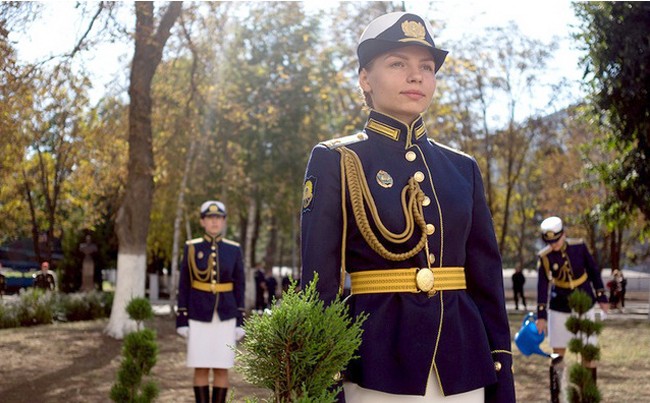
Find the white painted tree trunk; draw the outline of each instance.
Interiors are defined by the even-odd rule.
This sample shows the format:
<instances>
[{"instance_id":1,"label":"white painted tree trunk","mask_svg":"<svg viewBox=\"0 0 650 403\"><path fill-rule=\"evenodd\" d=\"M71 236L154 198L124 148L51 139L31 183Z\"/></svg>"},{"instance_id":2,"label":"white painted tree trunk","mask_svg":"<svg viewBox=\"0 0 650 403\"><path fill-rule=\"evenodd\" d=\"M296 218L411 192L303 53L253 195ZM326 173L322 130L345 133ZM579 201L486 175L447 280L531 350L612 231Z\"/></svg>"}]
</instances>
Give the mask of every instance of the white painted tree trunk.
<instances>
[{"instance_id":1,"label":"white painted tree trunk","mask_svg":"<svg viewBox=\"0 0 650 403\"><path fill-rule=\"evenodd\" d=\"M146 264L146 253L138 255L128 254L118 252L117 277L116 287L110 319L104 331L108 335L117 339L122 339L127 334L136 330L136 323L127 316L126 307L131 300L136 297L143 297L145 288Z\"/></svg>"}]
</instances>

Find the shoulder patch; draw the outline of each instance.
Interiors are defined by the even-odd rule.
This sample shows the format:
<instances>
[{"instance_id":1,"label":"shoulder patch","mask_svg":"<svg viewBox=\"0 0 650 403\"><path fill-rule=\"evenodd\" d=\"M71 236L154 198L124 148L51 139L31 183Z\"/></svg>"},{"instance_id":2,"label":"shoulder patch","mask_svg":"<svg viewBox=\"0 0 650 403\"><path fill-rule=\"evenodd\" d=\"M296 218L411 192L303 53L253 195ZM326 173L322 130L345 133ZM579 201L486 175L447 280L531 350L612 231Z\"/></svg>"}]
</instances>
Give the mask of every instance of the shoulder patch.
<instances>
[{"instance_id":1,"label":"shoulder patch","mask_svg":"<svg viewBox=\"0 0 650 403\"><path fill-rule=\"evenodd\" d=\"M365 132L360 132L355 134L343 137L331 139L320 143L328 148L328 149L333 150L342 146L346 146L367 140L369 138Z\"/></svg>"},{"instance_id":2,"label":"shoulder patch","mask_svg":"<svg viewBox=\"0 0 650 403\"><path fill-rule=\"evenodd\" d=\"M546 246L538 252L538 256L544 256L548 254L552 251L551 247L548 245Z\"/></svg>"},{"instance_id":3,"label":"shoulder patch","mask_svg":"<svg viewBox=\"0 0 650 403\"><path fill-rule=\"evenodd\" d=\"M304 180L306 181L303 186L303 191L302 208L303 212L311 211L315 193L317 180L315 176L310 176Z\"/></svg>"},{"instance_id":4,"label":"shoulder patch","mask_svg":"<svg viewBox=\"0 0 650 403\"><path fill-rule=\"evenodd\" d=\"M193 244L197 244L203 241L203 240L202 236L201 238L197 238L190 240L186 241L187 246L188 245Z\"/></svg>"},{"instance_id":5,"label":"shoulder patch","mask_svg":"<svg viewBox=\"0 0 650 403\"><path fill-rule=\"evenodd\" d=\"M239 247L240 245L239 243L229 239L223 238L222 241L223 242L227 244L233 245Z\"/></svg>"},{"instance_id":6,"label":"shoulder patch","mask_svg":"<svg viewBox=\"0 0 650 403\"><path fill-rule=\"evenodd\" d=\"M566 242L568 245L574 245L585 244L584 239L580 238L568 238L567 237Z\"/></svg>"}]
</instances>

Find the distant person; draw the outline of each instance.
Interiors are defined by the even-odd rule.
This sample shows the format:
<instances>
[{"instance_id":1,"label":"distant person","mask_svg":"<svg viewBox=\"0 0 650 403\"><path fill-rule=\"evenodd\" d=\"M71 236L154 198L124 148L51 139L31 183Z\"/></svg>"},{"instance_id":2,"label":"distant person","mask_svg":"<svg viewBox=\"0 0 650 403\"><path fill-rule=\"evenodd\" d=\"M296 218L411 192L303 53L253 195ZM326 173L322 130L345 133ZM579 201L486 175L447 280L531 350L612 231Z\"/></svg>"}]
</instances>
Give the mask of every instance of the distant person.
<instances>
[{"instance_id":1,"label":"distant person","mask_svg":"<svg viewBox=\"0 0 650 403\"><path fill-rule=\"evenodd\" d=\"M255 271L254 275L255 291L255 310L259 311L263 311L266 307L265 298L266 286L265 273L262 268L258 266Z\"/></svg>"},{"instance_id":2,"label":"distant person","mask_svg":"<svg viewBox=\"0 0 650 403\"><path fill-rule=\"evenodd\" d=\"M2 264L0 261L0 299L2 299L4 294L6 290L6 278L4 274L2 272Z\"/></svg>"},{"instance_id":3,"label":"distant person","mask_svg":"<svg viewBox=\"0 0 650 403\"><path fill-rule=\"evenodd\" d=\"M271 271L270 273L266 278L266 287L268 295L267 296L267 306L272 308L273 304L273 300L277 297L276 292L278 283L276 279L273 275Z\"/></svg>"},{"instance_id":4,"label":"distant person","mask_svg":"<svg viewBox=\"0 0 650 403\"><path fill-rule=\"evenodd\" d=\"M610 310L617 309L623 313L623 284L625 280L621 271L617 269L612 271L611 280L607 283L610 293L609 301L610 303Z\"/></svg>"},{"instance_id":5,"label":"distant person","mask_svg":"<svg viewBox=\"0 0 650 403\"><path fill-rule=\"evenodd\" d=\"M291 283L291 279L289 275L284 275L281 280L282 294L283 294L288 291L289 287Z\"/></svg>"},{"instance_id":6,"label":"distant person","mask_svg":"<svg viewBox=\"0 0 650 403\"><path fill-rule=\"evenodd\" d=\"M553 352L564 357L567 345L573 334L566 328L565 324L571 313L568 300L570 295L577 290L585 292L592 300L592 304L598 302L603 312L607 313L609 309L608 300L601 276L600 271L582 239L566 238L562 221L559 217L549 217L541 223L541 237L548 245L538 253L538 270L537 319L536 324L540 334L548 330L549 342ZM590 368L594 382L596 381L596 361L583 363L585 367ZM585 314L588 319L595 320L595 311L593 307ZM597 339L593 336L587 342L595 344ZM551 396L551 401L556 401L560 396ZM552 390L559 392L561 387Z\"/></svg>"},{"instance_id":7,"label":"distant person","mask_svg":"<svg viewBox=\"0 0 650 403\"><path fill-rule=\"evenodd\" d=\"M620 300L621 310L622 312L624 307L625 309L625 298L626 292L627 280L624 276L622 270L620 271L621 283L621 289Z\"/></svg>"},{"instance_id":8,"label":"distant person","mask_svg":"<svg viewBox=\"0 0 650 403\"><path fill-rule=\"evenodd\" d=\"M34 282L33 284L35 288L40 289L47 291L54 291L56 287L56 282L53 273L49 269L49 262L45 261L41 263L41 270L39 273L34 275Z\"/></svg>"},{"instance_id":9,"label":"distant person","mask_svg":"<svg viewBox=\"0 0 650 403\"><path fill-rule=\"evenodd\" d=\"M524 293L524 286L526 279L520 266L515 267L515 272L512 276L512 281L514 297L515 307L516 310L519 310L519 297L521 297L524 308L524 310L528 310L527 309L526 301Z\"/></svg>"},{"instance_id":10,"label":"distant person","mask_svg":"<svg viewBox=\"0 0 650 403\"><path fill-rule=\"evenodd\" d=\"M243 331L240 327L243 321L245 286L245 278L242 252L238 243L223 238L226 225L226 207L222 202L211 200L203 203L200 208L200 223L205 232L202 237L186 242L180 272L178 302L178 315L176 320L177 334L188 338L187 349L187 366L194 369L193 385L196 402L205 403L210 401L210 375L211 369L213 378L212 403L225 403L229 385L228 370L234 366L235 353L232 348L243 335Z\"/></svg>"}]
</instances>

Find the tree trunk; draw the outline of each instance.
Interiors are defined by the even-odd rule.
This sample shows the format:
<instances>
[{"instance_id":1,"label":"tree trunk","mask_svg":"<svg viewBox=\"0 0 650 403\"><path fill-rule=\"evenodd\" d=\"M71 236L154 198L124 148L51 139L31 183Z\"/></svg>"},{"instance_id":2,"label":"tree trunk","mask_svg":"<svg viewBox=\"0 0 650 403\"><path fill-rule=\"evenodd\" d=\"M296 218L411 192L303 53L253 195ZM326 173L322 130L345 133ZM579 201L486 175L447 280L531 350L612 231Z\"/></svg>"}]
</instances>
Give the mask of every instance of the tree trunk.
<instances>
[{"instance_id":1,"label":"tree trunk","mask_svg":"<svg viewBox=\"0 0 650 403\"><path fill-rule=\"evenodd\" d=\"M192 168L197 141L192 140L186 158L183 174L179 188L177 203L177 208L174 222L173 233L172 258L171 265L171 282L169 291L170 299L170 306L173 310L176 302L176 292L179 279L179 272L178 265L180 248L181 246L180 241L181 227L185 205L184 201L188 178Z\"/></svg>"},{"instance_id":2,"label":"tree trunk","mask_svg":"<svg viewBox=\"0 0 650 403\"><path fill-rule=\"evenodd\" d=\"M154 17L154 6L152 2L135 2L136 20L135 49L131 71L129 93L130 98L129 113L129 149L128 176L124 198L118 211L116 221L116 231L119 243L116 288L110 320L105 331L108 335L120 339L126 334L136 329L135 322L129 319L125 309L131 298L144 296L145 286L147 236L150 222L150 216L154 186L153 182L154 164L153 156L151 115L152 109L151 86L155 71L161 60L164 46L170 35L170 31L181 12L182 2L171 2L167 8L156 31Z\"/></svg>"},{"instance_id":3,"label":"tree trunk","mask_svg":"<svg viewBox=\"0 0 650 403\"><path fill-rule=\"evenodd\" d=\"M246 229L246 243L244 247L244 264L246 275L246 280L247 284L254 284L254 272L253 268L256 262L252 261L254 254L253 252L254 248L254 240L255 224L258 213L258 207L255 197L250 197L249 201L247 217L248 219ZM247 309L255 306L255 291L254 287L247 287L245 294L245 306ZM253 196L256 192L254 190L252 194Z\"/></svg>"}]
</instances>

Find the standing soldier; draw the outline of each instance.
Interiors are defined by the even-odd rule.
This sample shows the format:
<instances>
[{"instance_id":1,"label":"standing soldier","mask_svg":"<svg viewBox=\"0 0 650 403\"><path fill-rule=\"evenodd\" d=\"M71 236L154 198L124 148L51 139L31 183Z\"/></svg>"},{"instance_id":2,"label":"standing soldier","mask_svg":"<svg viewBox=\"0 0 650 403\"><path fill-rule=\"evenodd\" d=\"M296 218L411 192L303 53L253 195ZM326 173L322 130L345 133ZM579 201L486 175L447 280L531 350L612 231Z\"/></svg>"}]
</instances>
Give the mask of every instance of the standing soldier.
<instances>
[{"instance_id":1,"label":"standing soldier","mask_svg":"<svg viewBox=\"0 0 650 403\"><path fill-rule=\"evenodd\" d=\"M187 348L187 367L195 368L193 384L196 402L205 403L209 402L210 368L213 374L212 403L225 403L229 384L228 369L233 367L235 353L231 348L244 333L240 327L243 321L245 281L242 253L239 244L223 238L226 221L226 207L221 201L206 201L200 208L200 223L206 232L202 237L186 242L180 273L178 303L177 332L188 339Z\"/></svg>"},{"instance_id":2,"label":"standing soldier","mask_svg":"<svg viewBox=\"0 0 650 403\"><path fill-rule=\"evenodd\" d=\"M600 272L582 239L566 238L562 221L559 217L549 217L541 223L541 237L548 245L538 253L538 272L537 319L536 323L539 333L545 332L548 326L549 343L553 350L560 358L564 356L567 344L574 335L566 328L565 324L571 313L568 301L569 296L576 290L581 290L591 297L594 302L598 301L603 312L608 313L609 305ZM552 401L557 401L561 385L551 388ZM596 362L585 363L592 371L594 381L596 381ZM595 320L595 311L593 307L587 313L587 318ZM551 385L556 384L553 378L555 373L552 367L551 376ZM589 343L596 343L595 339L590 339ZM557 360L558 365L561 360Z\"/></svg>"},{"instance_id":3,"label":"standing soldier","mask_svg":"<svg viewBox=\"0 0 650 403\"><path fill-rule=\"evenodd\" d=\"M526 299L524 293L524 286L526 279L523 273L521 266L517 266L513 275L512 274L512 279L513 291L514 295L515 309L518 310L519 308L519 298L521 298L523 304L524 310L528 310L527 309Z\"/></svg>"},{"instance_id":4,"label":"standing soldier","mask_svg":"<svg viewBox=\"0 0 650 403\"><path fill-rule=\"evenodd\" d=\"M56 283L53 273L49 269L49 262L45 261L41 263L41 271L33 276L34 280L34 288L41 289L47 291L54 291Z\"/></svg>"},{"instance_id":5,"label":"standing soldier","mask_svg":"<svg viewBox=\"0 0 650 403\"><path fill-rule=\"evenodd\" d=\"M358 42L359 84L370 112L362 133L326 141L313 148L304 180L302 215L302 283L307 284L318 274L317 290L326 304L344 292L346 272L350 274L350 295L346 300L352 315L368 314L358 352L342 376L346 402L490 402L509 403L515 401L512 366L510 330L505 305L502 266L479 168L474 158L429 139L422 114L428 109L436 89L436 75L448 52L435 47L432 28L428 21L413 13L397 12L382 15L369 24Z\"/></svg>"}]
</instances>

